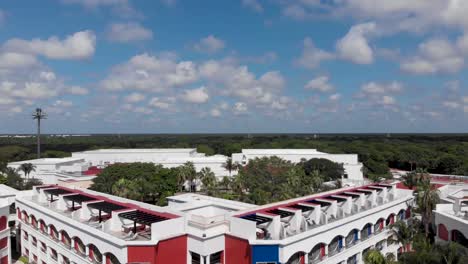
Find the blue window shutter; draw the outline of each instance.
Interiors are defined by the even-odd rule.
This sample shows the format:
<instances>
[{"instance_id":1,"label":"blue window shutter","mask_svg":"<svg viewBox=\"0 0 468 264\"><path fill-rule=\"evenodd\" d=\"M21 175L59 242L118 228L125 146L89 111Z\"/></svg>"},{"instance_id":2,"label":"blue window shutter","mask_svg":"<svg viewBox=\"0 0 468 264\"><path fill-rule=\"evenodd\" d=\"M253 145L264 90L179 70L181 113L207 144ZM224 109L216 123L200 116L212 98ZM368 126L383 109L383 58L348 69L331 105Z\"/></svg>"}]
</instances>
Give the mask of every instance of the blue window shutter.
<instances>
[{"instance_id":1,"label":"blue window shutter","mask_svg":"<svg viewBox=\"0 0 468 264\"><path fill-rule=\"evenodd\" d=\"M354 233L354 241L357 241L358 239L358 230L355 230Z\"/></svg>"},{"instance_id":2,"label":"blue window shutter","mask_svg":"<svg viewBox=\"0 0 468 264\"><path fill-rule=\"evenodd\" d=\"M372 234L371 229L371 225L369 225L368 228L368 235L371 235Z\"/></svg>"},{"instance_id":3,"label":"blue window shutter","mask_svg":"<svg viewBox=\"0 0 468 264\"><path fill-rule=\"evenodd\" d=\"M338 241L338 248L341 249L343 248L343 238L340 238Z\"/></svg>"}]
</instances>

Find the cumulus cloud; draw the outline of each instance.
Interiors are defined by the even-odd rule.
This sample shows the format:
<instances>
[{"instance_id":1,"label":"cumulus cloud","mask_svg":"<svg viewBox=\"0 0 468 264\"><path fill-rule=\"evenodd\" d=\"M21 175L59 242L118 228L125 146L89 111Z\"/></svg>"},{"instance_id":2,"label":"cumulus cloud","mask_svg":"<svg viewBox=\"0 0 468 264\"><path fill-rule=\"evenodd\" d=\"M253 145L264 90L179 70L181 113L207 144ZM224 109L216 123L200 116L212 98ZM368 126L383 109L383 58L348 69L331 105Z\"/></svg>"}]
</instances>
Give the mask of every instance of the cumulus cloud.
<instances>
[{"instance_id":1,"label":"cumulus cloud","mask_svg":"<svg viewBox=\"0 0 468 264\"><path fill-rule=\"evenodd\" d=\"M303 48L301 56L296 60L297 63L304 68L313 69L319 66L322 61L330 60L334 58L335 57L333 54L323 50L316 48L311 38L305 38L303 42Z\"/></svg>"},{"instance_id":2,"label":"cumulus cloud","mask_svg":"<svg viewBox=\"0 0 468 264\"><path fill-rule=\"evenodd\" d=\"M112 41L117 42L126 43L131 42L135 42L149 40L153 38L153 33L151 30L144 27L141 24L133 22L129 22L127 23L113 23L108 26L107 33L107 38Z\"/></svg>"},{"instance_id":3,"label":"cumulus cloud","mask_svg":"<svg viewBox=\"0 0 468 264\"><path fill-rule=\"evenodd\" d=\"M158 57L144 53L133 57L128 61L120 65L113 67L110 74L105 79L100 82L100 85L103 89L115 91L124 90L130 90L134 89L143 91L160 92L166 91L174 87L177 87L192 83L198 80L198 76L196 66L192 61L183 61L177 62L173 57Z\"/></svg>"},{"instance_id":4,"label":"cumulus cloud","mask_svg":"<svg viewBox=\"0 0 468 264\"><path fill-rule=\"evenodd\" d=\"M35 56L30 54L26 54L14 52L3 52L5 53L0 53L0 69L6 69L23 68L38 65L38 62Z\"/></svg>"},{"instance_id":5,"label":"cumulus cloud","mask_svg":"<svg viewBox=\"0 0 468 264\"><path fill-rule=\"evenodd\" d=\"M375 34L376 28L376 23L365 23L353 26L345 36L337 42L336 46L339 56L344 59L352 62L358 64L371 64L373 61L373 49L369 46L368 39L369 35Z\"/></svg>"},{"instance_id":6,"label":"cumulus cloud","mask_svg":"<svg viewBox=\"0 0 468 264\"><path fill-rule=\"evenodd\" d=\"M71 86L66 88L67 92L68 93L74 95L87 95L89 92L89 90L83 87L77 86Z\"/></svg>"},{"instance_id":7,"label":"cumulus cloud","mask_svg":"<svg viewBox=\"0 0 468 264\"><path fill-rule=\"evenodd\" d=\"M206 103L209 99L209 95L207 89L203 86L197 89L185 90L182 96L182 100L189 103L199 104Z\"/></svg>"},{"instance_id":8,"label":"cumulus cloud","mask_svg":"<svg viewBox=\"0 0 468 264\"><path fill-rule=\"evenodd\" d=\"M163 98L159 97L154 97L150 100L149 105L150 106L164 110L173 110L174 106L174 105L176 102L176 98L172 97L167 97Z\"/></svg>"},{"instance_id":9,"label":"cumulus cloud","mask_svg":"<svg viewBox=\"0 0 468 264\"><path fill-rule=\"evenodd\" d=\"M464 11L468 9L468 2L456 0L435 0L417 1L397 0L387 1L377 4L375 0L354 0L326 1L310 0L306 1L302 0L293 0L289 1L280 1L284 15L299 20L326 16L338 18L351 17L360 21L376 21L379 28L389 33L402 32L400 31L413 32L422 32L437 26L441 27L468 28L468 20Z\"/></svg>"},{"instance_id":10,"label":"cumulus cloud","mask_svg":"<svg viewBox=\"0 0 468 264\"><path fill-rule=\"evenodd\" d=\"M403 71L414 74L420 74L449 73L454 73L460 71L464 64L464 59L458 47L445 39L435 38L424 42L419 45L417 55L402 61L401 66L400 66Z\"/></svg>"},{"instance_id":11,"label":"cumulus cloud","mask_svg":"<svg viewBox=\"0 0 468 264\"><path fill-rule=\"evenodd\" d=\"M40 55L50 59L64 59L79 60L91 57L95 53L96 37L93 32L88 30L89 31L80 31L68 36L62 40L55 36L49 38L45 40L39 39L26 40L20 39L10 39L3 45L3 49L9 52L13 52L34 55Z\"/></svg>"},{"instance_id":12,"label":"cumulus cloud","mask_svg":"<svg viewBox=\"0 0 468 264\"><path fill-rule=\"evenodd\" d=\"M329 83L330 78L327 76L319 76L315 78L307 82L307 83L304 88L310 90L312 90L322 92L330 92L334 90L334 86L333 85Z\"/></svg>"},{"instance_id":13,"label":"cumulus cloud","mask_svg":"<svg viewBox=\"0 0 468 264\"><path fill-rule=\"evenodd\" d=\"M207 36L207 37L200 39L200 41L193 46L194 49L199 52L208 53L212 54L221 51L225 46L225 42L222 40L212 35Z\"/></svg>"}]
</instances>

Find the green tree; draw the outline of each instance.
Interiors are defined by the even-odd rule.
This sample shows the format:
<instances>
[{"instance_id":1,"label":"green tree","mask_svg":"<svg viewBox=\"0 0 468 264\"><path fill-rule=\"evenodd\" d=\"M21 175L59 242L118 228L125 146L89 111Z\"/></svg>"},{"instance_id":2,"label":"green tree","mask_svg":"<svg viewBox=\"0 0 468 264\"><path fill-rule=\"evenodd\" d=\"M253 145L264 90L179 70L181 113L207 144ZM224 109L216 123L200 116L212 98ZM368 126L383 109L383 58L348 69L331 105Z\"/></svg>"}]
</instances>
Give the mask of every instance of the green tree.
<instances>
[{"instance_id":1,"label":"green tree","mask_svg":"<svg viewBox=\"0 0 468 264\"><path fill-rule=\"evenodd\" d=\"M229 172L229 176L232 176L232 171L235 170L239 169L240 165L236 162L233 162L231 157L228 157L226 161L222 166Z\"/></svg>"},{"instance_id":2,"label":"green tree","mask_svg":"<svg viewBox=\"0 0 468 264\"><path fill-rule=\"evenodd\" d=\"M26 179L28 179L31 172L35 171L36 167L36 166L31 163L22 163L18 168L18 170L23 172L25 176Z\"/></svg>"},{"instance_id":3,"label":"green tree","mask_svg":"<svg viewBox=\"0 0 468 264\"><path fill-rule=\"evenodd\" d=\"M426 169L417 168L416 170L407 173L402 176L401 179L404 185L410 189L414 189L413 188L418 186L423 181L425 181L430 180L430 176Z\"/></svg>"},{"instance_id":4,"label":"green tree","mask_svg":"<svg viewBox=\"0 0 468 264\"><path fill-rule=\"evenodd\" d=\"M397 222L391 225L392 236L392 240L402 245L403 252L407 250L406 249L407 245L411 244L412 241L416 233L416 230L413 225L409 225L402 221L397 221Z\"/></svg>"},{"instance_id":5,"label":"green tree","mask_svg":"<svg viewBox=\"0 0 468 264\"><path fill-rule=\"evenodd\" d=\"M344 169L343 164L336 163L326 159L321 159L314 158L307 161L298 164L302 167L306 175L310 175L313 171L319 171L323 177L325 181L331 181L339 179L344 175Z\"/></svg>"},{"instance_id":6,"label":"green tree","mask_svg":"<svg viewBox=\"0 0 468 264\"><path fill-rule=\"evenodd\" d=\"M198 172L198 177L202 183L203 184L203 188L208 191L211 192L215 189L217 181L217 179L215 175L211 170L210 168L206 167L207 168L202 168L200 172Z\"/></svg>"},{"instance_id":7,"label":"green tree","mask_svg":"<svg viewBox=\"0 0 468 264\"><path fill-rule=\"evenodd\" d=\"M381 252L375 249L372 249L367 252L364 257L364 263L367 264L386 264L387 262L386 258L383 256Z\"/></svg>"},{"instance_id":8,"label":"green tree","mask_svg":"<svg viewBox=\"0 0 468 264\"><path fill-rule=\"evenodd\" d=\"M231 177L224 176L220 182L219 181L219 185L225 190L228 190L230 188L231 182Z\"/></svg>"},{"instance_id":9,"label":"green tree","mask_svg":"<svg viewBox=\"0 0 468 264\"><path fill-rule=\"evenodd\" d=\"M185 164L179 167L179 182L188 182L189 186L189 192L193 192L194 190L196 193L196 187L198 176L194 165L193 162L186 162Z\"/></svg>"},{"instance_id":10,"label":"green tree","mask_svg":"<svg viewBox=\"0 0 468 264\"><path fill-rule=\"evenodd\" d=\"M425 229L426 238L429 236L430 229L430 225L432 222L433 210L435 210L436 205L440 200L439 193L438 189L432 186L429 179L424 179L418 184L417 189L417 194L416 198L417 208L418 211L421 215L421 219Z\"/></svg>"},{"instance_id":11,"label":"green tree","mask_svg":"<svg viewBox=\"0 0 468 264\"><path fill-rule=\"evenodd\" d=\"M138 189L138 185L133 181L128 179L122 178L119 179L119 180L112 185L112 193L115 195L126 198L131 199L140 200L141 198L141 194Z\"/></svg>"}]
</instances>

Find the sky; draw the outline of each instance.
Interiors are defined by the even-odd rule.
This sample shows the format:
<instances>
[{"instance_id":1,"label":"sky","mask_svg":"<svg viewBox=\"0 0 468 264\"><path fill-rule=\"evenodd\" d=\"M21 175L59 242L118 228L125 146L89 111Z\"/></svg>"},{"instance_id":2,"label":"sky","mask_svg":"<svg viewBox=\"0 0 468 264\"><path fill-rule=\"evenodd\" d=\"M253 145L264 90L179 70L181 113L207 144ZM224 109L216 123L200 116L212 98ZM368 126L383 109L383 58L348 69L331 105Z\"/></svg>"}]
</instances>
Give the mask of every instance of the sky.
<instances>
[{"instance_id":1,"label":"sky","mask_svg":"<svg viewBox=\"0 0 468 264\"><path fill-rule=\"evenodd\" d=\"M49 115L43 123L44 133L408 133L468 132L468 86L466 61L468 53L468 1L452 0L201 0L46 0L38 1L2 0L0 4L0 133L35 133L35 125L30 115L39 106Z\"/></svg>"}]
</instances>

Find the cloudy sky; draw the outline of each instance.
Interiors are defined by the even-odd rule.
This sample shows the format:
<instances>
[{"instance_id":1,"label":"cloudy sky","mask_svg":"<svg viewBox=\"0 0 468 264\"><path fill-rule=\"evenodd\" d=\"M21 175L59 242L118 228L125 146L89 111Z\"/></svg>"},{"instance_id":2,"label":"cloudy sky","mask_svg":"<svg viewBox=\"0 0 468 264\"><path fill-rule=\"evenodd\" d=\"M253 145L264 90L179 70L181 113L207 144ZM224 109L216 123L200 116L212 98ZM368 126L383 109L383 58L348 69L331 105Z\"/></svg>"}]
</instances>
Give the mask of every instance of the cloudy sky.
<instances>
[{"instance_id":1,"label":"cloudy sky","mask_svg":"<svg viewBox=\"0 0 468 264\"><path fill-rule=\"evenodd\" d=\"M296 132L308 133L321 132L466 132L468 128L468 74L465 62L468 57L468 1L452 0L207 0L200 1L183 0L1 0L0 8L0 133L33 133L35 128L30 116L35 107L41 107L50 115L43 125L47 133L111 133Z\"/></svg>"}]
</instances>

